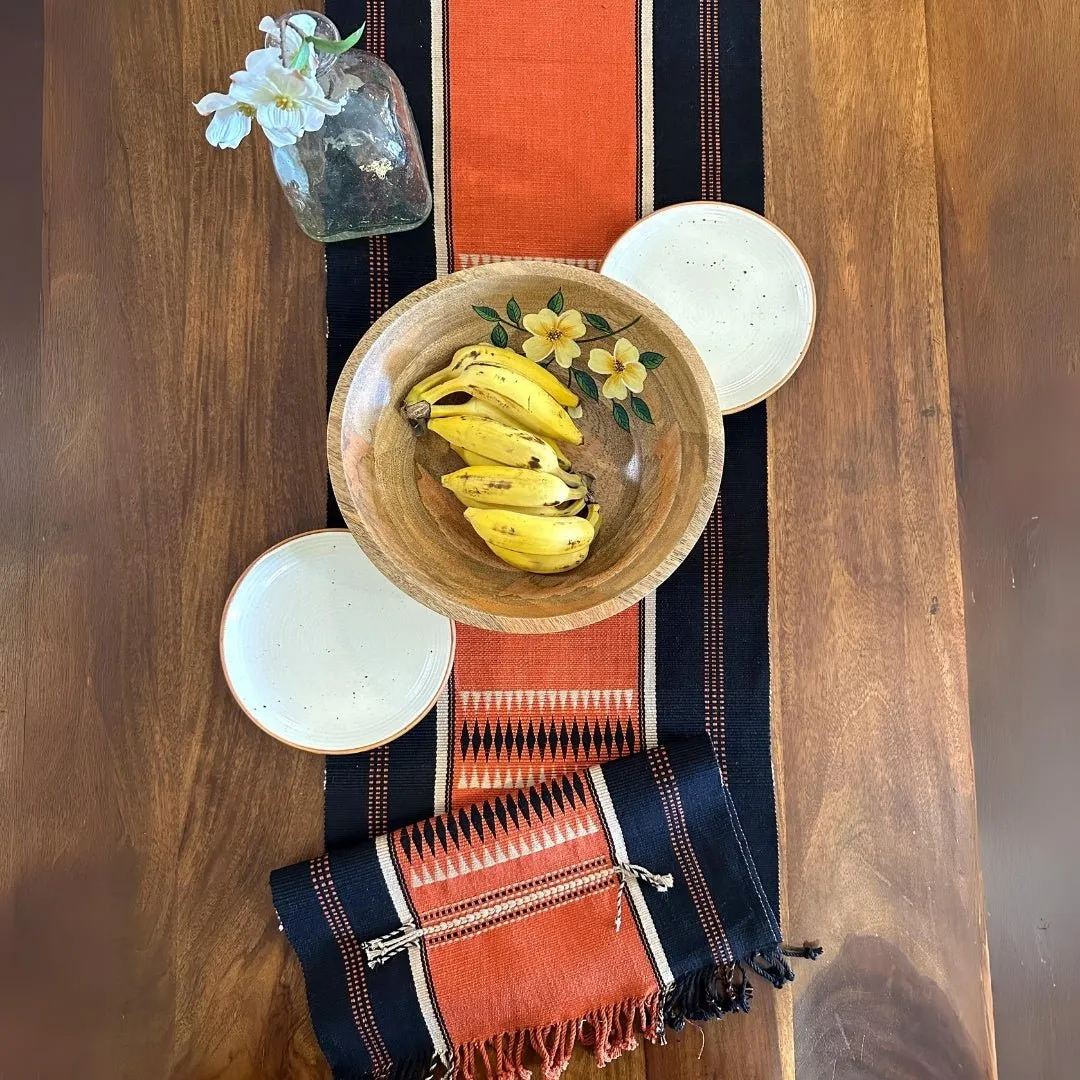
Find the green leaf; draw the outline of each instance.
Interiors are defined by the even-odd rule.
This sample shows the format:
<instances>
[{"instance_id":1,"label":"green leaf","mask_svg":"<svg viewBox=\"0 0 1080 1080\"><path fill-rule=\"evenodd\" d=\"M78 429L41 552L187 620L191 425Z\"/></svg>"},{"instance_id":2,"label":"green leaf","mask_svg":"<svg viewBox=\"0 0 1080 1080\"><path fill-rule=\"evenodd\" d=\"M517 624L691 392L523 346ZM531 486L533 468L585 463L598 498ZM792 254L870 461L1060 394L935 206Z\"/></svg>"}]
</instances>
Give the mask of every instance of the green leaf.
<instances>
[{"instance_id":1,"label":"green leaf","mask_svg":"<svg viewBox=\"0 0 1080 1080\"><path fill-rule=\"evenodd\" d=\"M493 328L490 334L490 339L493 345L500 348L506 348L508 341L508 336L504 327L497 323Z\"/></svg>"},{"instance_id":2,"label":"green leaf","mask_svg":"<svg viewBox=\"0 0 1080 1080\"><path fill-rule=\"evenodd\" d=\"M309 61L311 52L311 45L309 40L305 39L295 54L290 64L290 69L295 70L301 70L305 69Z\"/></svg>"},{"instance_id":3,"label":"green leaf","mask_svg":"<svg viewBox=\"0 0 1080 1080\"><path fill-rule=\"evenodd\" d=\"M599 396L599 392L595 381L590 373L576 368L572 368L572 373L578 386L583 393L594 401L598 400Z\"/></svg>"},{"instance_id":4,"label":"green leaf","mask_svg":"<svg viewBox=\"0 0 1080 1080\"><path fill-rule=\"evenodd\" d=\"M639 398L631 398L631 406L634 413L644 422L650 424L654 424L651 412L646 402Z\"/></svg>"},{"instance_id":5,"label":"green leaf","mask_svg":"<svg viewBox=\"0 0 1080 1080\"><path fill-rule=\"evenodd\" d=\"M500 321L500 316L496 310L487 306L479 306L473 305L473 309L476 314L487 321L496 323Z\"/></svg>"},{"instance_id":6,"label":"green leaf","mask_svg":"<svg viewBox=\"0 0 1080 1080\"><path fill-rule=\"evenodd\" d=\"M589 325L605 334L611 334L613 331L608 321L601 316L593 313L583 313L583 317Z\"/></svg>"},{"instance_id":7,"label":"green leaf","mask_svg":"<svg viewBox=\"0 0 1080 1080\"><path fill-rule=\"evenodd\" d=\"M359 42L365 30L366 22L346 38L338 41L334 41L317 37L309 37L305 39L314 46L317 51L324 53L338 55L345 53Z\"/></svg>"},{"instance_id":8,"label":"green leaf","mask_svg":"<svg viewBox=\"0 0 1080 1080\"><path fill-rule=\"evenodd\" d=\"M653 370L659 367L663 362L665 357L659 353L649 351L640 353L639 361L646 369Z\"/></svg>"},{"instance_id":9,"label":"green leaf","mask_svg":"<svg viewBox=\"0 0 1080 1080\"><path fill-rule=\"evenodd\" d=\"M630 432L630 423L628 414L625 408L619 402L613 402L613 414L616 421L621 428L626 432Z\"/></svg>"},{"instance_id":10,"label":"green leaf","mask_svg":"<svg viewBox=\"0 0 1080 1080\"><path fill-rule=\"evenodd\" d=\"M564 297L561 289L550 298L546 305L554 314L558 315L562 313L564 306Z\"/></svg>"},{"instance_id":11,"label":"green leaf","mask_svg":"<svg viewBox=\"0 0 1080 1080\"><path fill-rule=\"evenodd\" d=\"M509 321L515 324L520 324L522 313L520 306L513 296L509 301L506 308L506 313Z\"/></svg>"}]
</instances>

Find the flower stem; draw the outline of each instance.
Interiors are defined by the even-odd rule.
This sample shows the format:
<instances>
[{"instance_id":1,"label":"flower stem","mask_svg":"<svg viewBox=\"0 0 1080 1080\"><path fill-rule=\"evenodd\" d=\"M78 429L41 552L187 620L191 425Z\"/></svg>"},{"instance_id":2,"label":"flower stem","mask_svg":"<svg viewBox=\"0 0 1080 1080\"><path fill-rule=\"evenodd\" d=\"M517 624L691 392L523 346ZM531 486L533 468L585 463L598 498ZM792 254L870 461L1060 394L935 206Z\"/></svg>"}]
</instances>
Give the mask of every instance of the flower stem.
<instances>
[{"instance_id":1,"label":"flower stem","mask_svg":"<svg viewBox=\"0 0 1080 1080\"><path fill-rule=\"evenodd\" d=\"M613 337L629 329L639 321L642 316L640 314L623 326L612 330L608 333L595 336L577 339L579 344L603 340L607 338Z\"/></svg>"}]
</instances>

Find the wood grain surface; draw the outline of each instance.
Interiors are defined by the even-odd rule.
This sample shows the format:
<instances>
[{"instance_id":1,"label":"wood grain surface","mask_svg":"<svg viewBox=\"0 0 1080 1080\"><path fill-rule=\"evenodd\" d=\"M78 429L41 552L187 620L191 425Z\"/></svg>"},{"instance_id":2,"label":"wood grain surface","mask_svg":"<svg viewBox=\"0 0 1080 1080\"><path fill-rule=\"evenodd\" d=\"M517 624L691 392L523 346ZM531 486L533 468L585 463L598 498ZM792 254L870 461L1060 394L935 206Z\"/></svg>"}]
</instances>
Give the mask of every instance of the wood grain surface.
<instances>
[{"instance_id":1,"label":"wood grain surface","mask_svg":"<svg viewBox=\"0 0 1080 1080\"><path fill-rule=\"evenodd\" d=\"M1070 878L1080 631L1077 276L1077 12L1066 0L988 5L765 0L763 16L769 212L807 254L820 293L817 338L799 372L770 404L775 704L787 930L828 946L817 965L802 964L792 993L759 992L753 1014L695 1029L608 1067L615 1080L907 1077L993 1077L994 1071L965 670L965 604L1002 1077L1069 1078L1077 1056L1078 927ZM222 83L264 10L249 3L27 0L6 14L10 76L20 88L0 177L0 435L5 473L0 489L0 823L0 1076L195 1080L327 1077L309 1026L298 968L275 926L265 879L270 867L316 852L321 839L321 762L262 736L229 701L216 660L216 623L231 581L270 542L323 523L324 323L322 252L293 225L258 138L234 152L210 151L189 102ZM594 1073L583 1054L568 1074L578 1080Z\"/></svg>"},{"instance_id":2,"label":"wood grain surface","mask_svg":"<svg viewBox=\"0 0 1080 1080\"><path fill-rule=\"evenodd\" d=\"M1076 1076L1080 1052L1080 909L1075 902L1080 789L1074 776L1080 757L1080 403L1080 224L1077 212L1080 174L1080 82L1080 10L1068 0L1048 0L1036 5L959 5L932 0L927 3L948 346L961 519L973 731L1001 1076L1048 1080Z\"/></svg>"}]
</instances>

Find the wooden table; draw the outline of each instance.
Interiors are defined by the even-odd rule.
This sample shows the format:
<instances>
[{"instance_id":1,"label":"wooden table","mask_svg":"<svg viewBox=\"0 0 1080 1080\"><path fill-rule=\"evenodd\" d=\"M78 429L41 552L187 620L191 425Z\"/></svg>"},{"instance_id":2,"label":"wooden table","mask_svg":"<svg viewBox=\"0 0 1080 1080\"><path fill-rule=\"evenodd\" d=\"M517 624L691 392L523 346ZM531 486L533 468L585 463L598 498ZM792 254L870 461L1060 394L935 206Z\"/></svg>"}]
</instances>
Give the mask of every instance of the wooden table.
<instances>
[{"instance_id":1,"label":"wooden table","mask_svg":"<svg viewBox=\"0 0 1080 1080\"><path fill-rule=\"evenodd\" d=\"M1077 178L1080 152L1076 63L1080 25L1072 0L976 5L934 0L764 0L763 23L769 212L802 246L820 287L817 339L799 374L770 403L776 761L782 823L785 922L792 938L819 937L829 950L785 995L758 994L754 1015L707 1026L613 1064L612 1077L993 1077L996 1069L971 746L976 746L1003 1077L1064 1078L1077 1058L1080 924L1060 860L1075 850L1080 565L1074 531L1080 518ZM292 225L261 146L210 154L188 104L230 67L263 8L247 3L25 0L5 14L8 141L0 178L0 434L4 477L0 502L0 1076L203 1080L324 1076L295 963L275 925L265 878L269 868L311 853L320 845L321 761L270 742L231 705L216 658L217 620L230 582L269 543L323 522L324 322L321 252Z\"/></svg>"}]
</instances>

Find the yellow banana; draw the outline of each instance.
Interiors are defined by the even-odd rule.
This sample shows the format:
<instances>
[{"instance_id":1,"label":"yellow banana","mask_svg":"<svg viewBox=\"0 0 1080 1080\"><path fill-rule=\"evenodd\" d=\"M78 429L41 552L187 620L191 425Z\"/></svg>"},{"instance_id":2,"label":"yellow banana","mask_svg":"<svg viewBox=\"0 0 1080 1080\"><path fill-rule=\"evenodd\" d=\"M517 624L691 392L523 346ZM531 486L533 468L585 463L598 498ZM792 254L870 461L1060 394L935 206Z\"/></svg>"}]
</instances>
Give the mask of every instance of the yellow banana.
<instances>
[{"instance_id":1,"label":"yellow banana","mask_svg":"<svg viewBox=\"0 0 1080 1080\"><path fill-rule=\"evenodd\" d=\"M541 555L524 553L489 543L488 547L495 555L514 568L537 574L553 574L569 571L581 564L588 555L589 550L587 546L574 551L558 555Z\"/></svg>"},{"instance_id":2,"label":"yellow banana","mask_svg":"<svg viewBox=\"0 0 1080 1080\"><path fill-rule=\"evenodd\" d=\"M561 469L572 472L573 468L572 462L566 457L558 443L555 440L541 436L556 454L558 459L558 464Z\"/></svg>"},{"instance_id":3,"label":"yellow banana","mask_svg":"<svg viewBox=\"0 0 1080 1080\"><path fill-rule=\"evenodd\" d=\"M559 504L552 506L517 506L513 508L515 512L542 517L559 517L574 516L580 513L586 506L586 501L583 497L567 503ZM473 498L455 491L455 496L464 506L480 509L491 509L500 508L491 502Z\"/></svg>"},{"instance_id":4,"label":"yellow banana","mask_svg":"<svg viewBox=\"0 0 1080 1080\"><path fill-rule=\"evenodd\" d=\"M460 415L430 419L428 427L448 442L483 458L483 462L473 462L466 458L467 464L501 464L521 468L538 469L555 474L559 468L557 456L548 444L538 436L487 417Z\"/></svg>"},{"instance_id":5,"label":"yellow banana","mask_svg":"<svg viewBox=\"0 0 1080 1080\"><path fill-rule=\"evenodd\" d=\"M564 409L551 395L517 372L492 365L476 364L467 368L457 376L426 391L417 402L406 407L411 415L425 404L432 405L451 394L464 392L484 401L508 416L512 422L536 434L576 445L583 441L583 436Z\"/></svg>"},{"instance_id":6,"label":"yellow banana","mask_svg":"<svg viewBox=\"0 0 1080 1080\"><path fill-rule=\"evenodd\" d=\"M491 466L470 466L442 476L442 484L456 494L497 506L527 507L554 506L573 501L579 497L577 491L570 489L561 478L541 471L495 465Z\"/></svg>"},{"instance_id":7,"label":"yellow banana","mask_svg":"<svg viewBox=\"0 0 1080 1080\"><path fill-rule=\"evenodd\" d=\"M466 518L480 537L486 542L527 554L556 555L587 548L592 541L594 533L592 524L583 517L539 517L517 513L511 510L470 508L465 511Z\"/></svg>"},{"instance_id":8,"label":"yellow banana","mask_svg":"<svg viewBox=\"0 0 1080 1080\"><path fill-rule=\"evenodd\" d=\"M405 400L406 406L420 400L424 393L453 376L452 370L449 366L426 377L415 384L409 392Z\"/></svg>"},{"instance_id":9,"label":"yellow banana","mask_svg":"<svg viewBox=\"0 0 1080 1080\"><path fill-rule=\"evenodd\" d=\"M586 519L592 524L594 531L594 536L599 532L601 521L600 507L596 502L588 505L586 515Z\"/></svg>"},{"instance_id":10,"label":"yellow banana","mask_svg":"<svg viewBox=\"0 0 1080 1080\"><path fill-rule=\"evenodd\" d=\"M578 396L547 369L508 348L501 348L485 343L461 348L455 353L448 370L461 371L475 364L486 364L499 366L519 373L546 391L561 405L573 407L579 404Z\"/></svg>"},{"instance_id":11,"label":"yellow banana","mask_svg":"<svg viewBox=\"0 0 1080 1080\"><path fill-rule=\"evenodd\" d=\"M459 455L467 466L496 465L500 463L492 459L489 459L473 452L463 447L451 444L451 448Z\"/></svg>"}]
</instances>

